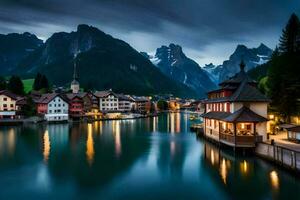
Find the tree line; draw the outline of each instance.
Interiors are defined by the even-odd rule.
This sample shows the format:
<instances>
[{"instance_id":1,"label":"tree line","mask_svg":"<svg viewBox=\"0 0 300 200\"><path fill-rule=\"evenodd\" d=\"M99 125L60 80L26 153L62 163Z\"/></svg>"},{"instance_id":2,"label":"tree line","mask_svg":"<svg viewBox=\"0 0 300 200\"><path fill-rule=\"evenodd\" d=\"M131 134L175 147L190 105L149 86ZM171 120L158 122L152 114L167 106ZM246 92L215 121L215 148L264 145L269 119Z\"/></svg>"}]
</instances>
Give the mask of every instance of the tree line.
<instances>
[{"instance_id":1,"label":"tree line","mask_svg":"<svg viewBox=\"0 0 300 200\"><path fill-rule=\"evenodd\" d=\"M265 85L265 91L272 101L271 108L283 116L288 123L291 116L300 114L300 22L298 17L296 14L292 14L285 27L279 40L279 44L274 51L270 61L267 63L268 67L267 78Z\"/></svg>"},{"instance_id":2,"label":"tree line","mask_svg":"<svg viewBox=\"0 0 300 200\"><path fill-rule=\"evenodd\" d=\"M0 76L0 90L8 90L15 94L20 95L25 95L24 85L22 79L18 76L14 75L6 79L4 77ZM45 93L50 91L50 87L49 82L46 76L39 73L37 73L34 80L32 88L35 91L40 91L41 93Z\"/></svg>"}]
</instances>

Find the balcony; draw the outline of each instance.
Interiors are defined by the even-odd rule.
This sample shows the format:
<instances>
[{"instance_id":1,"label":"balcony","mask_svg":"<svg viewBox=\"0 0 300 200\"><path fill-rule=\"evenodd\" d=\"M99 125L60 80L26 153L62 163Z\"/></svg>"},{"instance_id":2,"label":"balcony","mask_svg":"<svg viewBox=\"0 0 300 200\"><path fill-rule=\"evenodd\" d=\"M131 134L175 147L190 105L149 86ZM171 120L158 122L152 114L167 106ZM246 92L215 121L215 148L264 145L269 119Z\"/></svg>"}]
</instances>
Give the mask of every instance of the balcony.
<instances>
[{"instance_id":1,"label":"balcony","mask_svg":"<svg viewBox=\"0 0 300 200\"><path fill-rule=\"evenodd\" d=\"M241 147L255 147L256 142L261 141L262 141L262 136L257 135L255 136L254 134L250 135L233 135L224 133L220 133L220 142L221 142L230 146Z\"/></svg>"}]
</instances>

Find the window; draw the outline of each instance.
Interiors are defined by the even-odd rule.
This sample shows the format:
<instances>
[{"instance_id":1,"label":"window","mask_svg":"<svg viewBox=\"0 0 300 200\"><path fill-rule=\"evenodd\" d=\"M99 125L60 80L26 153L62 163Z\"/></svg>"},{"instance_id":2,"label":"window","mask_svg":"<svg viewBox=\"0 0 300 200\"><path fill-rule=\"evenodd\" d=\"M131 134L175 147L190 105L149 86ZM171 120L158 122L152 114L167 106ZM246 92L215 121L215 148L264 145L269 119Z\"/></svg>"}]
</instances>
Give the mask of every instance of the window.
<instances>
[{"instance_id":1,"label":"window","mask_svg":"<svg viewBox=\"0 0 300 200\"><path fill-rule=\"evenodd\" d=\"M3 107L7 107L7 104L3 104Z\"/></svg>"},{"instance_id":2,"label":"window","mask_svg":"<svg viewBox=\"0 0 300 200\"><path fill-rule=\"evenodd\" d=\"M12 104L10 104L10 107L13 108L15 106Z\"/></svg>"},{"instance_id":3,"label":"window","mask_svg":"<svg viewBox=\"0 0 300 200\"><path fill-rule=\"evenodd\" d=\"M3 98L3 101L7 101L7 98Z\"/></svg>"}]
</instances>

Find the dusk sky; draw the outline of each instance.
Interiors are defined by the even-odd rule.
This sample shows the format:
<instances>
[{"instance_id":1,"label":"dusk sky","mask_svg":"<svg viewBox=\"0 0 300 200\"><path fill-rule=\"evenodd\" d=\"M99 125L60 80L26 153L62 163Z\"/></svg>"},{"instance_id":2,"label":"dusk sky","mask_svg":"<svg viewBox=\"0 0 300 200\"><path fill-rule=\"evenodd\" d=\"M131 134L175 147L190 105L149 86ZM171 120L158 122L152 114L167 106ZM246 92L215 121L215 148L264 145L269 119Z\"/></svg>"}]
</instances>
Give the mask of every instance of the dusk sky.
<instances>
[{"instance_id":1,"label":"dusk sky","mask_svg":"<svg viewBox=\"0 0 300 200\"><path fill-rule=\"evenodd\" d=\"M36 34L39 38L45 39L55 32L75 30L77 25L84 23L92 25L117 38L123 39L139 51L153 52L162 45L167 45L172 42L181 45L188 56L194 59L201 65L212 62L220 65L234 50L237 44L244 44L250 47L256 47L262 42L273 49L277 43L282 29L293 12L299 15L300 11L300 0L142 0L19 0L0 0L0 33L21 32L30 32Z\"/></svg>"}]
</instances>

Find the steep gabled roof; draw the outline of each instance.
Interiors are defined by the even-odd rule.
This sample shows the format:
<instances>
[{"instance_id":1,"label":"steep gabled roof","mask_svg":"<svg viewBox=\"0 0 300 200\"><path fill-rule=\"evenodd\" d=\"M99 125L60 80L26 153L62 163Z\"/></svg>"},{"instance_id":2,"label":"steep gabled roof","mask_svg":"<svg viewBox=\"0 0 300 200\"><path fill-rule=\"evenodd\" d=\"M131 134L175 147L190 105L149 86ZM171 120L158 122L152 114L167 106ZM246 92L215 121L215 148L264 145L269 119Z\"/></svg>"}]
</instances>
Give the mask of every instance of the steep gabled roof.
<instances>
[{"instance_id":1,"label":"steep gabled roof","mask_svg":"<svg viewBox=\"0 0 300 200\"><path fill-rule=\"evenodd\" d=\"M123 94L117 94L117 96L119 100L128 101L132 101L134 100L130 97Z\"/></svg>"},{"instance_id":2,"label":"steep gabled roof","mask_svg":"<svg viewBox=\"0 0 300 200\"><path fill-rule=\"evenodd\" d=\"M223 120L224 119L230 115L232 114L228 112L207 112L209 113L202 114L201 117L211 119Z\"/></svg>"},{"instance_id":3,"label":"steep gabled roof","mask_svg":"<svg viewBox=\"0 0 300 200\"><path fill-rule=\"evenodd\" d=\"M98 91L94 93L95 96L99 98L103 98L108 96L111 95L115 95L113 96L117 97L117 94L110 90L106 90L108 91Z\"/></svg>"},{"instance_id":4,"label":"steep gabled roof","mask_svg":"<svg viewBox=\"0 0 300 200\"><path fill-rule=\"evenodd\" d=\"M2 90L1 92L0 90L0 95L4 95L11 98L11 99L18 100L20 97L17 95L7 90Z\"/></svg>"},{"instance_id":5,"label":"steep gabled roof","mask_svg":"<svg viewBox=\"0 0 300 200\"><path fill-rule=\"evenodd\" d=\"M68 102L66 98L61 95L57 93L46 93L48 94L43 94L39 99L35 100L35 103L47 104L54 99L54 98L58 96L65 101Z\"/></svg>"},{"instance_id":6,"label":"steep gabled roof","mask_svg":"<svg viewBox=\"0 0 300 200\"><path fill-rule=\"evenodd\" d=\"M270 102L270 99L268 98L263 94L255 87L251 85L250 85L247 80L243 81L237 89L230 97L230 101L233 102Z\"/></svg>"},{"instance_id":7,"label":"steep gabled roof","mask_svg":"<svg viewBox=\"0 0 300 200\"><path fill-rule=\"evenodd\" d=\"M248 108L244 106L242 108L223 119L223 121L230 122L264 122L269 120L266 118L257 114Z\"/></svg>"}]
</instances>

